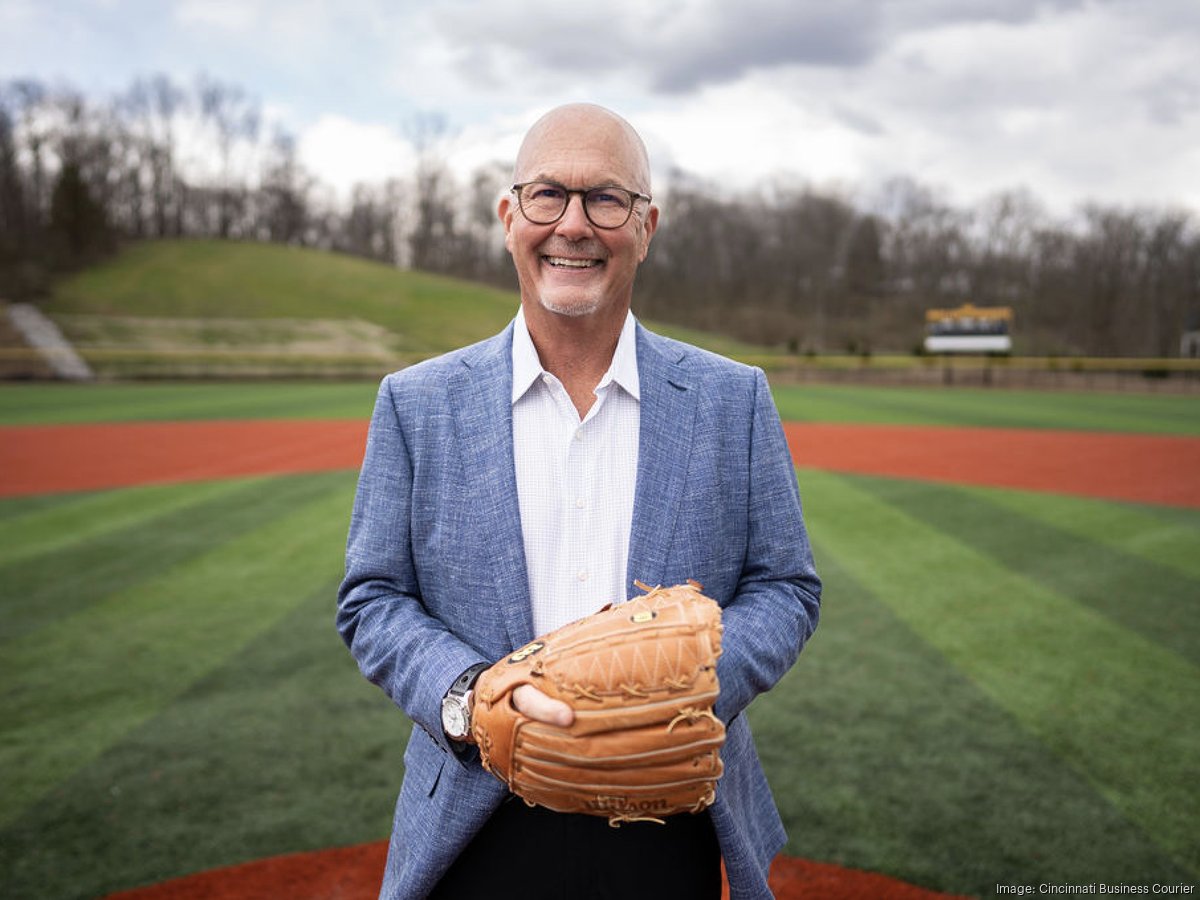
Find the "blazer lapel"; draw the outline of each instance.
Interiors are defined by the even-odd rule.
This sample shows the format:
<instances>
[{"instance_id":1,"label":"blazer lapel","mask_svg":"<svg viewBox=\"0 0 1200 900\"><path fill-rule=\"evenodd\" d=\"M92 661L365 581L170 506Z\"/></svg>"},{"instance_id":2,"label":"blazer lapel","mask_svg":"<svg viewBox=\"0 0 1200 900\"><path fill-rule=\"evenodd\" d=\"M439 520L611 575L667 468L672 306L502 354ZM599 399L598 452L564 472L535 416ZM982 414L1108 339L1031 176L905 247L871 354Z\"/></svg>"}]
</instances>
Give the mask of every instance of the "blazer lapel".
<instances>
[{"instance_id":1,"label":"blazer lapel","mask_svg":"<svg viewBox=\"0 0 1200 900\"><path fill-rule=\"evenodd\" d=\"M498 603L502 604L510 649L527 644L534 636L514 464L511 397L512 373L511 361L512 325L505 331L462 356L463 366L451 377L449 389L459 440L463 447L473 494L479 498L479 509L487 511L488 520L481 524L481 546L463 548L463 553L477 555L492 567Z\"/></svg>"},{"instance_id":2,"label":"blazer lapel","mask_svg":"<svg viewBox=\"0 0 1200 900\"><path fill-rule=\"evenodd\" d=\"M626 592L632 592L632 582L636 579L653 586L662 582L681 501L693 440L696 397L692 379L680 364L685 351L651 334L639 325L637 329L637 348L641 399L638 473L635 492L634 517L627 568Z\"/></svg>"}]
</instances>

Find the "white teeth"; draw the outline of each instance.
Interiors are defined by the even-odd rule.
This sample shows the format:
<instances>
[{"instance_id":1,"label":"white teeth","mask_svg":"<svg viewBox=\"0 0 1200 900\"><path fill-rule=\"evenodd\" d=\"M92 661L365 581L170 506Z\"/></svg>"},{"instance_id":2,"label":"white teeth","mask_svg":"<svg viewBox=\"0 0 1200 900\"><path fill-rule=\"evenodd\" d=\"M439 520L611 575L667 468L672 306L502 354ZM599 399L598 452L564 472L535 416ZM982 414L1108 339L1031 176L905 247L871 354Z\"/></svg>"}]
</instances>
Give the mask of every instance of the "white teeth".
<instances>
[{"instance_id":1,"label":"white teeth","mask_svg":"<svg viewBox=\"0 0 1200 900\"><path fill-rule=\"evenodd\" d=\"M591 259L577 259L557 257L551 257L547 256L546 260L550 265L563 267L586 268L596 265L598 261Z\"/></svg>"}]
</instances>

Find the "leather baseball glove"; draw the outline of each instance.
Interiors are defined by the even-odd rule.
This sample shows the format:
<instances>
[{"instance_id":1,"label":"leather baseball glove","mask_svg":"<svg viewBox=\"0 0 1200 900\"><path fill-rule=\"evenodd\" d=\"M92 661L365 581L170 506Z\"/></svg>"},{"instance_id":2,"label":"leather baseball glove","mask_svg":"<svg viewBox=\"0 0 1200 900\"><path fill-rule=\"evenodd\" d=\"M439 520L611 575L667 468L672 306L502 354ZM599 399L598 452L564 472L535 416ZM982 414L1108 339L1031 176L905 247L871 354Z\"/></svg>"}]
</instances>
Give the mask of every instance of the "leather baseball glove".
<instances>
[{"instance_id":1,"label":"leather baseball glove","mask_svg":"<svg viewBox=\"0 0 1200 900\"><path fill-rule=\"evenodd\" d=\"M702 594L696 582L652 590L638 582L645 594L572 623L531 642L486 670L475 685L472 731L483 765L529 804L564 812L606 816L614 827L625 821L657 821L680 812L700 812L712 803L723 766L720 756L726 729L712 711L719 692L716 663L721 651L721 612L717 603ZM526 682L574 708L574 723L566 728L544 724L521 715L512 704L512 691Z\"/></svg>"}]
</instances>

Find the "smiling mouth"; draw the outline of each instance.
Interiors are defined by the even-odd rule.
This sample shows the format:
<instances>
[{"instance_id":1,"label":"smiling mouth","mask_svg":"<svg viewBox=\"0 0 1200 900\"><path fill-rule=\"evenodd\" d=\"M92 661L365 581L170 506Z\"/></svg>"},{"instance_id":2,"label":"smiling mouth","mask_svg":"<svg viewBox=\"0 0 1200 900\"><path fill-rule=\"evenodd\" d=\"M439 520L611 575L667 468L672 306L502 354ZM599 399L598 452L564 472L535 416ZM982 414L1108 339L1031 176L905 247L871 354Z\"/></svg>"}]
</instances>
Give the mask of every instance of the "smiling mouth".
<instances>
[{"instance_id":1,"label":"smiling mouth","mask_svg":"<svg viewBox=\"0 0 1200 900\"><path fill-rule=\"evenodd\" d=\"M547 255L542 258L549 265L556 268L583 269L597 267L601 265L602 261L598 259L592 258L581 259Z\"/></svg>"}]
</instances>

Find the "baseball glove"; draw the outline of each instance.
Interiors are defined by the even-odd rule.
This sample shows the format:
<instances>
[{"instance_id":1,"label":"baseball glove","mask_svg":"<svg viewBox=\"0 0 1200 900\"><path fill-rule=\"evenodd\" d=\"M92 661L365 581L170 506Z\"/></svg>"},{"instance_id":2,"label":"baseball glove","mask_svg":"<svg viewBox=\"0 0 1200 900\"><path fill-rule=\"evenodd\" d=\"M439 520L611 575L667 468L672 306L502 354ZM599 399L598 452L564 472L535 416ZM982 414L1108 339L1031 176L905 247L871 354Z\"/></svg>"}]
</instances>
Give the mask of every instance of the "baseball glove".
<instances>
[{"instance_id":1,"label":"baseball glove","mask_svg":"<svg viewBox=\"0 0 1200 900\"><path fill-rule=\"evenodd\" d=\"M476 683L471 730L485 767L528 803L561 812L606 816L613 827L628 821L657 821L680 812L700 812L712 803L723 766L720 756L726 729L712 711L719 692L716 663L721 651L721 611L717 603L702 594L696 582L652 590L638 582L645 594L572 623L531 642L486 670ZM574 708L574 723L566 728L544 724L519 714L512 702L513 690L526 682Z\"/></svg>"}]
</instances>

